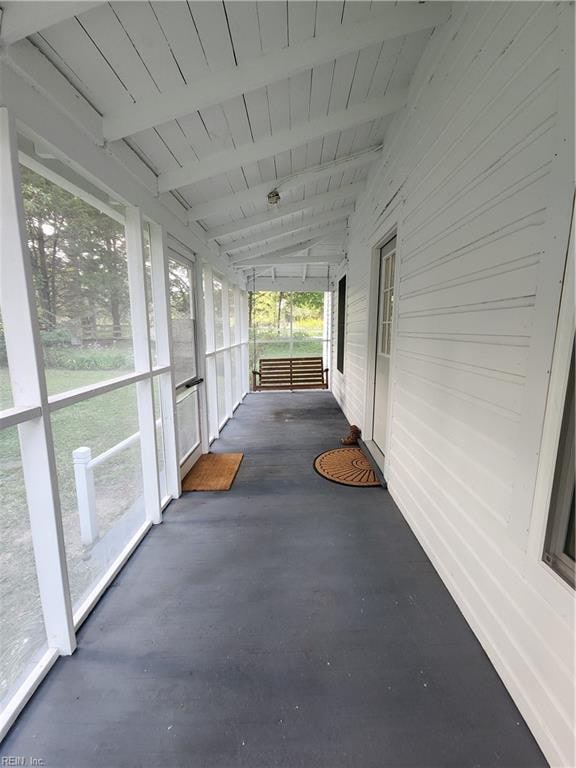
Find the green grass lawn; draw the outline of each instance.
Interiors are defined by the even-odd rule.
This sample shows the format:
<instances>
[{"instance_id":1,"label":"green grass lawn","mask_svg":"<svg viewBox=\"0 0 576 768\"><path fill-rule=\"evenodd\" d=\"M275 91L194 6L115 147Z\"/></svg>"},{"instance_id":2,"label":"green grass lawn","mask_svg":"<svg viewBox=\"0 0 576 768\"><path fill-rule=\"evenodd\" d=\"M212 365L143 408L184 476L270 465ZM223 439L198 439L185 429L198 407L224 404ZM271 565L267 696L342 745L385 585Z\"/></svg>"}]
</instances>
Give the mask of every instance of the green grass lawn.
<instances>
[{"instance_id":1,"label":"green grass lawn","mask_svg":"<svg viewBox=\"0 0 576 768\"><path fill-rule=\"evenodd\" d=\"M3 617L0 670L0 695L13 683L18 672L45 641L27 508L17 427L0 431L0 601ZM127 386L54 412L51 418L57 466L59 491L69 576L73 600L75 604L101 574L102 564L90 559L90 549L81 544L72 452L80 446L89 446L94 457L138 431L136 392L135 384ZM139 444L137 443L94 469L98 518L101 534L108 532L141 494L142 482ZM115 377L117 371L75 371L47 368L46 375L50 392L74 389ZM9 384L6 368L0 370L0 388L5 408Z\"/></svg>"},{"instance_id":2,"label":"green grass lawn","mask_svg":"<svg viewBox=\"0 0 576 768\"><path fill-rule=\"evenodd\" d=\"M135 386L131 385L85 401L77 405L54 412L52 419L54 432L58 434L57 452L70 452L81 445L91 446L94 455L108 448L138 430L136 411ZM59 392L76 389L100 382L119 374L115 371L75 371L60 369L46 369L46 375L48 392ZM17 447L17 435L15 429L10 438L3 437L0 441L0 461L15 455ZM12 407L11 397L8 405L9 380L6 368L0 368L0 390L2 397L0 408Z\"/></svg>"},{"instance_id":3,"label":"green grass lawn","mask_svg":"<svg viewBox=\"0 0 576 768\"><path fill-rule=\"evenodd\" d=\"M78 370L52 369L46 369L46 376L48 393L53 394L94 384L126 373L126 371ZM12 407L13 403L7 367L0 367L0 410Z\"/></svg>"}]
</instances>

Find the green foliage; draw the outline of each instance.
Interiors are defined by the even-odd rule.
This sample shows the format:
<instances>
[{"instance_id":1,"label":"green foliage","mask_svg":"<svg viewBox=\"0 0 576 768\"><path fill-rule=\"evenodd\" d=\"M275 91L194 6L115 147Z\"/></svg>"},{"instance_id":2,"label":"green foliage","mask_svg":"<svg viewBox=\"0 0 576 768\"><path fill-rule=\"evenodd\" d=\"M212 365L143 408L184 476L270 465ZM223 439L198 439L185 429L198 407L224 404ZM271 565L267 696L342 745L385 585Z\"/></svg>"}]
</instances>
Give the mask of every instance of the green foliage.
<instances>
[{"instance_id":1,"label":"green foliage","mask_svg":"<svg viewBox=\"0 0 576 768\"><path fill-rule=\"evenodd\" d=\"M93 347L91 348L68 348L64 349L50 348L45 350L45 365L50 368L79 371L86 370L108 370L131 369L133 365L132 353L114 349Z\"/></svg>"},{"instance_id":2,"label":"green foliage","mask_svg":"<svg viewBox=\"0 0 576 768\"><path fill-rule=\"evenodd\" d=\"M308 312L321 318L323 314L324 300L324 292L296 292L291 294L293 306L296 310L300 310L302 312Z\"/></svg>"},{"instance_id":3,"label":"green foliage","mask_svg":"<svg viewBox=\"0 0 576 768\"><path fill-rule=\"evenodd\" d=\"M5 336L3 326L0 321L0 365L4 365L7 364L7 354Z\"/></svg>"},{"instance_id":4,"label":"green foliage","mask_svg":"<svg viewBox=\"0 0 576 768\"><path fill-rule=\"evenodd\" d=\"M55 329L42 331L40 334L44 348L57 346L57 347L70 345L72 342L72 337L70 331L64 328L53 328Z\"/></svg>"},{"instance_id":5,"label":"green foliage","mask_svg":"<svg viewBox=\"0 0 576 768\"><path fill-rule=\"evenodd\" d=\"M78 326L78 332L89 338L97 323L112 322L117 339L121 334L121 324L129 313L129 303L123 226L75 196L27 168L21 167L21 183L34 283L37 296L38 313L41 329L51 331L63 320L67 322L74 321Z\"/></svg>"},{"instance_id":6,"label":"green foliage","mask_svg":"<svg viewBox=\"0 0 576 768\"><path fill-rule=\"evenodd\" d=\"M191 288L188 268L170 259L169 264L169 278L170 306L172 317L180 319L189 319L191 315Z\"/></svg>"},{"instance_id":7,"label":"green foliage","mask_svg":"<svg viewBox=\"0 0 576 768\"><path fill-rule=\"evenodd\" d=\"M260 291L249 293L250 326L251 334L255 339L296 336L304 337L322 334L323 324L324 292L307 292L309 293Z\"/></svg>"}]
</instances>

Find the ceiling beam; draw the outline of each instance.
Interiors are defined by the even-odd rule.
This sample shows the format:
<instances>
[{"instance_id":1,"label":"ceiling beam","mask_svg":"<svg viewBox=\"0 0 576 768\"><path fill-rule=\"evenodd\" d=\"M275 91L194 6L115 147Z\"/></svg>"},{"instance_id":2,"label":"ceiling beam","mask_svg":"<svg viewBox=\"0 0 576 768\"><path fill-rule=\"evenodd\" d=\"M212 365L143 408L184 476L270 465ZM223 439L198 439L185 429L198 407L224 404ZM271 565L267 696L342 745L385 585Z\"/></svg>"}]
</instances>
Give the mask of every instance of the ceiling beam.
<instances>
[{"instance_id":1,"label":"ceiling beam","mask_svg":"<svg viewBox=\"0 0 576 768\"><path fill-rule=\"evenodd\" d=\"M302 281L306 279L308 264L338 264L344 259L344 253L326 255L318 254L311 255L304 251L298 251L292 255L288 254L280 258L274 258L274 253L270 256L266 255L256 258L248 264L244 264L238 265L238 269L247 270L257 267L278 267L293 266L302 267Z\"/></svg>"},{"instance_id":2,"label":"ceiling beam","mask_svg":"<svg viewBox=\"0 0 576 768\"><path fill-rule=\"evenodd\" d=\"M310 197L306 199L277 205L262 213L235 222L227 223L206 231L207 239L214 240L264 224L307 209L332 203L339 200L356 198L365 188L365 182L361 181L341 187L335 190Z\"/></svg>"},{"instance_id":3,"label":"ceiling beam","mask_svg":"<svg viewBox=\"0 0 576 768\"><path fill-rule=\"evenodd\" d=\"M187 186L224 173L306 144L310 141L379 119L400 109L405 105L408 92L407 88L393 90L382 98L374 98L346 109L342 109L257 140L248 144L214 153L203 159L178 169L161 174L158 179L159 191L165 192Z\"/></svg>"},{"instance_id":4,"label":"ceiling beam","mask_svg":"<svg viewBox=\"0 0 576 768\"><path fill-rule=\"evenodd\" d=\"M276 181L266 182L236 193L192 206L188 213L190 221L196 221L240 207L255 203L264 202L269 191L277 188L282 194L310 183L314 183L341 173L353 170L375 162L381 155L381 145L360 152L300 171Z\"/></svg>"},{"instance_id":5,"label":"ceiling beam","mask_svg":"<svg viewBox=\"0 0 576 768\"><path fill-rule=\"evenodd\" d=\"M277 292L281 291L290 292L324 292L332 290L334 287L333 279L327 276L321 277L307 277L306 281L303 283L300 275L292 276L287 276L277 275L274 282L265 275L256 275L254 281L251 274L247 273L246 275L248 291L270 291Z\"/></svg>"},{"instance_id":6,"label":"ceiling beam","mask_svg":"<svg viewBox=\"0 0 576 768\"><path fill-rule=\"evenodd\" d=\"M254 245L263 241L268 241L301 230L312 227L349 216L354 212L354 205L349 205L332 210L322 214L317 214L284 226L278 225L274 229L270 229L266 231L257 231L252 237L245 239L237 240L222 246L220 250L221 254L231 253ZM306 233L300 232L300 236Z\"/></svg>"},{"instance_id":7,"label":"ceiling beam","mask_svg":"<svg viewBox=\"0 0 576 768\"><path fill-rule=\"evenodd\" d=\"M3 63L51 102L56 108L84 132L99 146L104 146L101 116L92 106L47 59L34 44L27 40L21 40L8 48L2 57ZM153 177L154 193L158 192L156 177ZM46 147L46 142L40 142ZM26 1L22 5L29 5ZM66 157L65 153L59 155ZM69 5L74 3L64 3Z\"/></svg>"},{"instance_id":8,"label":"ceiling beam","mask_svg":"<svg viewBox=\"0 0 576 768\"><path fill-rule=\"evenodd\" d=\"M166 122L207 108L308 70L313 67L377 43L433 27L448 20L450 4L433 2L425 5L407 4L387 9L385 14L352 24L345 24L327 33L303 42L249 60L231 69L209 75L198 80L109 114L104 117L104 135L109 140L117 140Z\"/></svg>"},{"instance_id":9,"label":"ceiling beam","mask_svg":"<svg viewBox=\"0 0 576 768\"><path fill-rule=\"evenodd\" d=\"M10 45L35 33L85 12L98 5L102 5L102 0L78 2L74 2L70 0L60 1L48 1L24 2L20 0L2 1L2 10L0 10L0 45Z\"/></svg>"},{"instance_id":10,"label":"ceiling beam","mask_svg":"<svg viewBox=\"0 0 576 768\"><path fill-rule=\"evenodd\" d=\"M265 254L287 254L293 251L294 247L298 249L296 252L313 246L325 241L335 235L344 236L346 232L346 221L342 220L343 221L324 226L313 232L303 233L297 233L291 236L281 243L278 243L276 247L267 244L250 249L249 253L242 254L236 257L231 257L230 262L235 266L240 263Z\"/></svg>"},{"instance_id":11,"label":"ceiling beam","mask_svg":"<svg viewBox=\"0 0 576 768\"><path fill-rule=\"evenodd\" d=\"M295 243L280 249L272 251L261 249L250 256L232 263L233 268L251 268L255 260L264 256L267 260L267 264L281 264L285 257L293 256L305 251L323 241L324 237L318 237L306 241Z\"/></svg>"}]
</instances>

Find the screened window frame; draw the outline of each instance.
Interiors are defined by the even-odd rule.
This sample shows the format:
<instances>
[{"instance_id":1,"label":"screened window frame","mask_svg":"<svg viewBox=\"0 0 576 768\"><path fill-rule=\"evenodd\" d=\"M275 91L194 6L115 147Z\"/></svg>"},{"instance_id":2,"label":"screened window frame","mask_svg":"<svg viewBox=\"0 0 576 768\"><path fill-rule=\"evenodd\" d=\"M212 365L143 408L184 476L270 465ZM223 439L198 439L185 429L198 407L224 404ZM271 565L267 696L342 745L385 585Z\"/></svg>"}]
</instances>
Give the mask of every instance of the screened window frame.
<instances>
[{"instance_id":1,"label":"screened window frame","mask_svg":"<svg viewBox=\"0 0 576 768\"><path fill-rule=\"evenodd\" d=\"M208 435L210 443L219 437L220 432L248 391L248 310L247 293L225 275L204 262L202 276L204 300L205 336L205 357ZM214 312L214 279L218 280L222 285L223 345L216 347L216 320ZM219 407L217 365L217 359L224 360L224 406L223 411ZM231 340L229 290L234 292L235 328L234 341ZM232 355L235 355L235 377L232 376Z\"/></svg>"},{"instance_id":2,"label":"screened window frame","mask_svg":"<svg viewBox=\"0 0 576 768\"><path fill-rule=\"evenodd\" d=\"M25 486L42 613L47 639L47 650L31 669L22 669L22 683L9 692L6 705L0 715L0 740L6 734L24 705L59 656L71 654L76 649L76 633L115 576L153 524L161 522L163 509L170 500L180 494L176 455L175 412L167 283L166 235L162 227L144 216L140 208L126 204L124 214L17 149L16 129L7 109L3 106L0 110L0 153L2 213L12 224L3 231L2 254L11 253L3 265L2 317L7 347L8 366L14 405L0 412L0 429L18 426ZM47 394L42 345L39 334L36 298L32 277L20 177L19 162L123 225L125 229L129 295L135 371L90 385L51 395ZM141 458L144 486L145 520L124 544L120 552L77 606L73 607L68 577L51 417L57 411L130 385L136 385ZM144 227L145 220L150 233L151 288L157 337L157 364L152 362L145 268ZM168 497L161 498L154 405L154 381L159 384Z\"/></svg>"}]
</instances>

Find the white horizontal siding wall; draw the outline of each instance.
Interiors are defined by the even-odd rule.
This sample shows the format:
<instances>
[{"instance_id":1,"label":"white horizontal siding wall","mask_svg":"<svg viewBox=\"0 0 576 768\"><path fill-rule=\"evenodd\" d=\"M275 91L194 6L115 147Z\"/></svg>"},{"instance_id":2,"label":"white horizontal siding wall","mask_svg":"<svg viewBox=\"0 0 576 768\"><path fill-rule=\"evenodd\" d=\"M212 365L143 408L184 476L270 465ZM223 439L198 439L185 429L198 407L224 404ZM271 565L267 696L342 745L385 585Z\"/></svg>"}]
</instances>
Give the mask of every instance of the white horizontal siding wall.
<instances>
[{"instance_id":1,"label":"white horizontal siding wall","mask_svg":"<svg viewBox=\"0 0 576 768\"><path fill-rule=\"evenodd\" d=\"M433 34L413 78L407 108L397 115L389 131L381 164L371 172L368 188L353 217L349 243L347 333L344 378L333 377L333 389L349 420L362 426L367 439L370 435L371 322L369 307L374 282L373 253L386 234L397 227L398 242L392 384L386 466L389 489L487 651L551 763L574 766L573 739L573 592L542 565L529 543L534 521L533 499L568 236L573 189L572 9L566 3L455 3L451 20Z\"/></svg>"}]
</instances>

